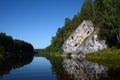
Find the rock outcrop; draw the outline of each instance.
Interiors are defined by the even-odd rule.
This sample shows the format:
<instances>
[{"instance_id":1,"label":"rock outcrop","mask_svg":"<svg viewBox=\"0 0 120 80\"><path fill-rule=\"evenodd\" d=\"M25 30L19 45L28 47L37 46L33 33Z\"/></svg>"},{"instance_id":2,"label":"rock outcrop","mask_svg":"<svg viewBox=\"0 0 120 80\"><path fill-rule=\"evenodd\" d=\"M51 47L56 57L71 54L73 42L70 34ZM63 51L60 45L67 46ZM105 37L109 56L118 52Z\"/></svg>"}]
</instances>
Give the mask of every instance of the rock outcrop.
<instances>
[{"instance_id":1,"label":"rock outcrop","mask_svg":"<svg viewBox=\"0 0 120 80\"><path fill-rule=\"evenodd\" d=\"M82 22L81 25L78 26L78 27L70 36L65 42L63 45L62 50L63 48L64 53L68 54L69 56L69 54L73 56L76 55L90 53L92 52L101 50L107 47L106 43L105 45L105 40L99 40L97 34L99 32L95 31L95 30L93 26L93 23L90 21L86 21L86 20Z\"/></svg>"}]
</instances>

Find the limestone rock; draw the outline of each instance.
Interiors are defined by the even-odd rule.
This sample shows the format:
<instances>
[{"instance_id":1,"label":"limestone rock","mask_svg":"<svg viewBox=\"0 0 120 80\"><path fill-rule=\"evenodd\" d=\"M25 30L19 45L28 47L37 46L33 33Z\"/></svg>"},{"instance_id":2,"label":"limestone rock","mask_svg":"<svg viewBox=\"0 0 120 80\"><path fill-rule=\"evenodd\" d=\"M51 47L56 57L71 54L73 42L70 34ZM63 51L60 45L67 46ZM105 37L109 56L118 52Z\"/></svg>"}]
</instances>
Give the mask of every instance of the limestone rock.
<instances>
[{"instance_id":1,"label":"limestone rock","mask_svg":"<svg viewBox=\"0 0 120 80\"><path fill-rule=\"evenodd\" d=\"M90 21L86 21L86 20L82 22L81 25L78 26L78 27L70 36L65 42L63 45L62 50L63 48L64 53L75 54L77 55L82 53L86 54L84 53L88 53L101 50L107 47L106 43L105 45L105 40L100 41L97 36L97 31L94 31L93 23Z\"/></svg>"},{"instance_id":2,"label":"limestone rock","mask_svg":"<svg viewBox=\"0 0 120 80\"><path fill-rule=\"evenodd\" d=\"M106 41L104 40L99 40L96 34L92 35L94 36L89 37L85 43L86 44L80 45L82 46L78 49L82 50L80 51L86 54L87 53L89 53L102 50L106 48L107 48Z\"/></svg>"}]
</instances>

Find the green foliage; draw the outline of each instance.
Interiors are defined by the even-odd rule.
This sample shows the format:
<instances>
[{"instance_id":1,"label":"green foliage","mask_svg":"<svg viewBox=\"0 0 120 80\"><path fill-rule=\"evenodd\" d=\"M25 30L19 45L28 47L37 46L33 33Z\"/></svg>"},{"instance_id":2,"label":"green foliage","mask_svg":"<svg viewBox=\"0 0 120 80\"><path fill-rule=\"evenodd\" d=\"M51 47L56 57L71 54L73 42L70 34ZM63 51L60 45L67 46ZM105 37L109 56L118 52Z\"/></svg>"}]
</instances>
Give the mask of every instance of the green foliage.
<instances>
[{"instance_id":1,"label":"green foliage","mask_svg":"<svg viewBox=\"0 0 120 80\"><path fill-rule=\"evenodd\" d=\"M6 36L6 34L4 33L0 33L0 51L10 51L11 48L13 43L13 40L11 36Z\"/></svg>"},{"instance_id":2,"label":"green foliage","mask_svg":"<svg viewBox=\"0 0 120 80\"><path fill-rule=\"evenodd\" d=\"M23 52L27 52L25 53L29 52L27 53L32 52L33 52L33 48L31 44L20 40L14 40L14 51L18 52L17 51L22 53Z\"/></svg>"},{"instance_id":3,"label":"green foliage","mask_svg":"<svg viewBox=\"0 0 120 80\"><path fill-rule=\"evenodd\" d=\"M20 40L13 40L11 36L8 36L4 33L0 33L0 56L3 57L2 55L5 55L3 56L8 57L9 55L9 57L14 55L21 56L29 55L33 54L33 48L31 44Z\"/></svg>"},{"instance_id":4,"label":"green foliage","mask_svg":"<svg viewBox=\"0 0 120 80\"><path fill-rule=\"evenodd\" d=\"M108 67L113 68L119 68L120 66L120 61L119 63L120 57L120 49L113 48L109 48L109 49L101 51L88 54L86 54L86 59L96 63L99 63Z\"/></svg>"},{"instance_id":5,"label":"green foliage","mask_svg":"<svg viewBox=\"0 0 120 80\"><path fill-rule=\"evenodd\" d=\"M86 20L92 20L94 16L92 15L94 15L93 12L93 8L92 4L94 4L90 1L92 0L85 0L84 4L82 6L80 14L81 16L81 21Z\"/></svg>"},{"instance_id":6,"label":"green foliage","mask_svg":"<svg viewBox=\"0 0 120 80\"><path fill-rule=\"evenodd\" d=\"M120 37L118 36L120 33L120 25L119 27L120 23L119 24L120 20L119 18L120 16L119 12L120 13L119 9L120 7L120 1L118 0L95 0L95 7L96 11L94 12L96 12L96 16L94 17L96 17L96 21L97 21L96 25L99 25L100 31L100 33L99 34L101 39L106 39L109 46L112 47L110 46L115 46L120 47L120 43L119 41Z\"/></svg>"},{"instance_id":7,"label":"green foliage","mask_svg":"<svg viewBox=\"0 0 120 80\"><path fill-rule=\"evenodd\" d=\"M116 59L120 59L120 49L117 49L113 47L113 48L108 49L97 52L91 53L86 55L86 58L89 59L106 59L104 60L108 59L112 59L110 60Z\"/></svg>"},{"instance_id":8,"label":"green foliage","mask_svg":"<svg viewBox=\"0 0 120 80\"><path fill-rule=\"evenodd\" d=\"M104 12L104 23L107 28L105 31L106 33L106 30L109 34L104 35L107 37L107 41L110 43L110 47L111 45L115 45L119 46L120 44L118 44L117 38L117 34L119 34L120 26L119 24L120 20L119 21L120 13L119 9L120 7L120 1L118 0L108 0L110 1L105 0L104 3L105 4L106 4Z\"/></svg>"}]
</instances>

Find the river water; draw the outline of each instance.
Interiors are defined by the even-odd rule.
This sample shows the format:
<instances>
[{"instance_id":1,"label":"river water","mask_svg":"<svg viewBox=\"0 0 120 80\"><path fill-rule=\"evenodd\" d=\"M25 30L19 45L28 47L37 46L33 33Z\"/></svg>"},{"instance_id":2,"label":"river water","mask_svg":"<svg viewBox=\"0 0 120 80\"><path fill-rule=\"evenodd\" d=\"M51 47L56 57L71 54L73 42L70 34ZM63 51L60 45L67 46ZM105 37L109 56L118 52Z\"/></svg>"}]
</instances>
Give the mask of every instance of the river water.
<instances>
[{"instance_id":1,"label":"river water","mask_svg":"<svg viewBox=\"0 0 120 80\"><path fill-rule=\"evenodd\" d=\"M115 68L110 68L102 65L85 60L71 59L65 58L65 59L57 57L34 57L34 58L27 61L28 62L24 61L10 65L12 64L9 63L4 64L0 63L0 80L120 80L120 69L119 67L114 69Z\"/></svg>"}]
</instances>

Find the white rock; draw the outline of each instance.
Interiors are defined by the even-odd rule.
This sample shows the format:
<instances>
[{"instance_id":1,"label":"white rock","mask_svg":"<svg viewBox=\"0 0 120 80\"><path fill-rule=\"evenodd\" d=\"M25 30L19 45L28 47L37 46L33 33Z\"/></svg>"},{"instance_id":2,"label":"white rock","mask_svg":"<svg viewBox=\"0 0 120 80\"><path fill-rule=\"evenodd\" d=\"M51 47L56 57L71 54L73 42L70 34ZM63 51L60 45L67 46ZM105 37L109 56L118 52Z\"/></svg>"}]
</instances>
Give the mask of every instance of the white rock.
<instances>
[{"instance_id":1,"label":"white rock","mask_svg":"<svg viewBox=\"0 0 120 80\"><path fill-rule=\"evenodd\" d=\"M90 21L86 21L86 20L82 22L81 25L79 25L77 29L73 32L65 42L66 43L64 43L62 48L65 53L71 53L76 54L83 53L87 54L85 53L90 53L92 52L101 50L107 47L108 46L104 43L107 41L103 40L101 42L98 38L97 34L96 33L98 32L94 31L93 23Z\"/></svg>"}]
</instances>

